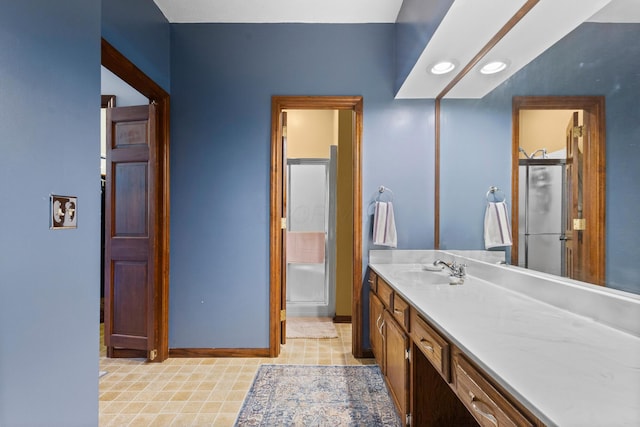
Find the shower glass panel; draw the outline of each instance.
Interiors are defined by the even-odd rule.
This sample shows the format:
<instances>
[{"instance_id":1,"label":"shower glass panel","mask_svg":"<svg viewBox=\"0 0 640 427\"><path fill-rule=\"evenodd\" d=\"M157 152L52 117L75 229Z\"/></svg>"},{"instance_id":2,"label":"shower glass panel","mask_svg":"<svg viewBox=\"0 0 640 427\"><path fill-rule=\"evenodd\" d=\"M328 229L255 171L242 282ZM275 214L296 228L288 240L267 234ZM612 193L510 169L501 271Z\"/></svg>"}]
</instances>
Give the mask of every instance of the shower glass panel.
<instances>
[{"instance_id":1,"label":"shower glass panel","mask_svg":"<svg viewBox=\"0 0 640 427\"><path fill-rule=\"evenodd\" d=\"M564 237L563 226L566 214L565 191L565 159L521 159L519 169L519 240L519 265L526 268L562 276L566 275L564 267Z\"/></svg>"},{"instance_id":2,"label":"shower glass panel","mask_svg":"<svg viewBox=\"0 0 640 427\"><path fill-rule=\"evenodd\" d=\"M324 317L332 316L335 309L330 299L327 238L329 227L329 159L288 159L287 164L288 189L287 200L287 273L286 278L287 316Z\"/></svg>"}]
</instances>

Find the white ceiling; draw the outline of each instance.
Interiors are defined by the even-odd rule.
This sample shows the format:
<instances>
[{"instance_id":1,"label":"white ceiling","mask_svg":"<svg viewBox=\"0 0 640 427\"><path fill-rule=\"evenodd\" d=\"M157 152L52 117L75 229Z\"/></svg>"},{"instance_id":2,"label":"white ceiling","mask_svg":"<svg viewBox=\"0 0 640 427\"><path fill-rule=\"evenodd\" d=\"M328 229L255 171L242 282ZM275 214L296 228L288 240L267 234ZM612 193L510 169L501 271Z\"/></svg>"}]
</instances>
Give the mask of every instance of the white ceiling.
<instances>
[{"instance_id":1,"label":"white ceiling","mask_svg":"<svg viewBox=\"0 0 640 427\"><path fill-rule=\"evenodd\" d=\"M449 93L446 97L459 98L481 98L586 20L597 22L640 22L640 0L540 0L535 6ZM397 94L396 98L435 98L442 90L500 29L526 1L524 0L455 0L453 4ZM153 0L171 23L392 23L396 21L403 0ZM506 60L509 66L504 72L488 76L479 73L478 68L493 59ZM452 60L459 66L453 73L437 76L427 72L434 63L442 59Z\"/></svg>"}]
</instances>

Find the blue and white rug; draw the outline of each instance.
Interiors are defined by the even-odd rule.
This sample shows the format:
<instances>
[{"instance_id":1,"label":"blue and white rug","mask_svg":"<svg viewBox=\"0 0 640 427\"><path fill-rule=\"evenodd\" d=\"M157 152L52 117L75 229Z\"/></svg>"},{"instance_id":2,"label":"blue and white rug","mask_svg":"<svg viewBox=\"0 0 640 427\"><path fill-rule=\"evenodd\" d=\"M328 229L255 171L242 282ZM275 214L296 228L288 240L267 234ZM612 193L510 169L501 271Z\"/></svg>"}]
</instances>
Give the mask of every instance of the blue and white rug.
<instances>
[{"instance_id":1,"label":"blue and white rug","mask_svg":"<svg viewBox=\"0 0 640 427\"><path fill-rule=\"evenodd\" d=\"M244 402L235 424L237 427L254 426L370 426L402 426L379 369L378 365L351 366L277 365L261 365Z\"/></svg>"}]
</instances>

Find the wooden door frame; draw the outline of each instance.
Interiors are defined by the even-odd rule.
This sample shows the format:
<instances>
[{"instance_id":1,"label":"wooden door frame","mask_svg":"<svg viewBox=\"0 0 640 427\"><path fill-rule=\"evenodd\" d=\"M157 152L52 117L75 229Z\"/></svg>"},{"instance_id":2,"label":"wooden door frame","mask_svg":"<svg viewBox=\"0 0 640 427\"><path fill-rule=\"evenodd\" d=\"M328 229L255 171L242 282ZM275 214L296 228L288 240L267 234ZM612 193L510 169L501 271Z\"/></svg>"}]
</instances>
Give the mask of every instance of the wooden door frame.
<instances>
[{"instance_id":1,"label":"wooden door frame","mask_svg":"<svg viewBox=\"0 0 640 427\"><path fill-rule=\"evenodd\" d=\"M519 166L520 110L584 110L584 122L588 130L587 136L589 143L585 143L585 149L588 155L585 167L585 199L585 212L589 212L586 222L586 227L589 232L586 236L588 252L588 259L585 264L589 266L588 275L590 283L605 285L605 245L606 177L605 96L515 96L512 103L512 178L511 182L512 190L512 218L513 244L511 254L511 264L518 265L519 173Z\"/></svg>"},{"instance_id":2,"label":"wooden door frame","mask_svg":"<svg viewBox=\"0 0 640 427\"><path fill-rule=\"evenodd\" d=\"M101 64L143 95L157 104L158 136L160 141L158 149L158 185L159 191L157 203L158 220L156 226L150 231L156 234L157 248L154 255L155 276L158 280L155 311L159 314L156 325L157 347L158 353L153 362L162 362L169 357L168 323L169 305L169 234L170 218L169 145L170 95L103 38L101 44Z\"/></svg>"},{"instance_id":3,"label":"wooden door frame","mask_svg":"<svg viewBox=\"0 0 640 427\"><path fill-rule=\"evenodd\" d=\"M282 268L283 246L281 225L283 198L283 173L284 161L283 157L281 112L286 109L310 109L351 110L355 112L354 137L352 148L353 161L352 166L353 198L353 236L354 240L353 255L352 302L352 352L355 357L363 357L362 340L362 196L361 179L361 154L363 111L363 98L359 96L273 96L271 106L271 141L270 208L270 319L269 324L270 342L269 355L276 358L279 354L281 338L280 317L282 290L281 283L283 275Z\"/></svg>"}]
</instances>

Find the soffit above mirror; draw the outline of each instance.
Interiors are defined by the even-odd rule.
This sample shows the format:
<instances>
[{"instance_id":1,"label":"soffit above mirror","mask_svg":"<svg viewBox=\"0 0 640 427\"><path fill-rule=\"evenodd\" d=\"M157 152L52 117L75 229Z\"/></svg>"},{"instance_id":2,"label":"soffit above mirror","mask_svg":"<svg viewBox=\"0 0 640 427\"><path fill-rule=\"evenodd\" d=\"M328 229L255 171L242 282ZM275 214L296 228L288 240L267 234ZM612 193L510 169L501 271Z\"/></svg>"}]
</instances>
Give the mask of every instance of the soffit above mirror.
<instances>
[{"instance_id":1,"label":"soffit above mirror","mask_svg":"<svg viewBox=\"0 0 640 427\"><path fill-rule=\"evenodd\" d=\"M585 21L604 22L640 22L640 0L541 0L492 48L484 58L447 92L445 98L481 98L503 82ZM454 0L442 20L428 23L438 28L429 33L423 52L419 54L422 44L418 45L415 64L411 61L398 79L407 78L396 82L396 99L432 99L437 97L514 15L525 4L527 0ZM190 0L153 0L170 23L294 23L395 23L400 17L403 0L309 0L303 2L296 0ZM505 61L508 67L502 72L489 75L481 74L478 69L491 60ZM443 60L451 61L456 67L451 73L437 75L429 71L436 63ZM432 7L424 13L436 13L436 8ZM444 5L452 1L439 0ZM431 7L418 4L414 7Z\"/></svg>"},{"instance_id":2,"label":"soffit above mirror","mask_svg":"<svg viewBox=\"0 0 640 427\"><path fill-rule=\"evenodd\" d=\"M481 98L503 82L585 21L608 22L640 22L640 3L636 0L541 0L446 94L444 98ZM480 2L471 0L456 0L422 53L413 69L397 93L396 98L436 98L446 86L453 79L502 27L526 1L485 0ZM429 70L438 60L452 60L458 63L457 69L446 75L434 75ZM491 61L504 61L508 67L499 73L486 75L480 72L480 68Z\"/></svg>"}]
</instances>

